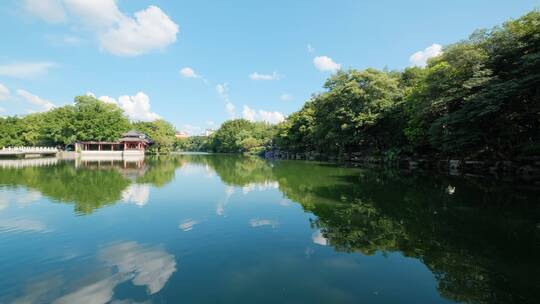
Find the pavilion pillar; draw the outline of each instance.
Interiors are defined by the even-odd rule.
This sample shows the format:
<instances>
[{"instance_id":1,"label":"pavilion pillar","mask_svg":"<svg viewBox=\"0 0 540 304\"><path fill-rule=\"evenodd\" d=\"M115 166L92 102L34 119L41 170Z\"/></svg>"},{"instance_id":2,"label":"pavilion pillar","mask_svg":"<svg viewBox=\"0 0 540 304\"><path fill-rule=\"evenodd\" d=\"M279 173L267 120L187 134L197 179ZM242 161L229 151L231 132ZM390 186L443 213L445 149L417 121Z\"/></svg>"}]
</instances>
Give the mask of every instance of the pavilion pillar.
<instances>
[{"instance_id":1,"label":"pavilion pillar","mask_svg":"<svg viewBox=\"0 0 540 304\"><path fill-rule=\"evenodd\" d=\"M98 145L98 151L101 151L102 144L100 142Z\"/></svg>"}]
</instances>

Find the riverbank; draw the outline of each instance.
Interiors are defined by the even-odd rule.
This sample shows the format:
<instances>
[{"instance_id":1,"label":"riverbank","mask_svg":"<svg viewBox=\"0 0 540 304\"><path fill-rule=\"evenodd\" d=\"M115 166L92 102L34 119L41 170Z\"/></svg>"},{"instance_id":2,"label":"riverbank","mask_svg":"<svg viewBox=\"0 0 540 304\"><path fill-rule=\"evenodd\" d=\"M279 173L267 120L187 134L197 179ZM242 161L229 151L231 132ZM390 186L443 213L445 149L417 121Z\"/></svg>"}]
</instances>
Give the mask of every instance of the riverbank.
<instances>
[{"instance_id":1,"label":"riverbank","mask_svg":"<svg viewBox=\"0 0 540 304\"><path fill-rule=\"evenodd\" d=\"M465 175L483 177L490 177L500 179L513 179L517 178L528 181L540 184L540 156L536 156L524 157L513 160L496 159L490 160L483 160L463 158L437 158L425 156L426 157L397 157L390 159L386 159L382 156L353 154L343 155L336 157L313 152L303 153L295 153L280 151L270 151L264 153L262 156L267 159L284 159L307 160L328 160L349 163L354 165L377 166L388 166L408 170L426 170L435 171L451 175Z\"/></svg>"}]
</instances>

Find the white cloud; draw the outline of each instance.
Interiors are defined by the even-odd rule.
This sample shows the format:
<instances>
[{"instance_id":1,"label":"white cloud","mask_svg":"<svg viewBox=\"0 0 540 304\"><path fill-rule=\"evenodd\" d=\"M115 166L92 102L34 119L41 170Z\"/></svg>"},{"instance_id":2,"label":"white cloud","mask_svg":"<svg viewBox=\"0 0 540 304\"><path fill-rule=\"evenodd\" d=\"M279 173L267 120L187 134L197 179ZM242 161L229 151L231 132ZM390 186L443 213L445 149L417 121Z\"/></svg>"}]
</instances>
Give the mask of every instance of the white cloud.
<instances>
[{"instance_id":1,"label":"white cloud","mask_svg":"<svg viewBox=\"0 0 540 304\"><path fill-rule=\"evenodd\" d=\"M316 68L321 71L326 71L335 72L340 69L341 69L341 65L337 63L331 58L327 56L318 56L313 59L313 62Z\"/></svg>"},{"instance_id":2,"label":"white cloud","mask_svg":"<svg viewBox=\"0 0 540 304\"><path fill-rule=\"evenodd\" d=\"M118 101L112 97L106 96L102 96L97 99L107 103L115 104L124 111L128 118L134 121L153 121L161 118L157 113L151 112L150 97L143 92L138 92L136 95L132 96L125 95L118 98Z\"/></svg>"},{"instance_id":3,"label":"white cloud","mask_svg":"<svg viewBox=\"0 0 540 304\"><path fill-rule=\"evenodd\" d=\"M98 98L100 100L106 103L109 103L118 105L118 102L114 98L107 96L102 96ZM92 94L93 95L88 95L93 97L95 98L96 97Z\"/></svg>"},{"instance_id":4,"label":"white cloud","mask_svg":"<svg viewBox=\"0 0 540 304\"><path fill-rule=\"evenodd\" d=\"M179 30L179 26L168 17L159 7L151 5L145 9L135 12L133 17L127 15L120 11L116 0L62 0L25 0L25 9L30 13L50 22L60 22L65 20L68 11L73 17L69 20L76 20L88 29L96 34L102 49L112 54L122 56L137 56L158 49L162 49L176 41Z\"/></svg>"},{"instance_id":5,"label":"white cloud","mask_svg":"<svg viewBox=\"0 0 540 304\"><path fill-rule=\"evenodd\" d=\"M228 99L228 84L226 83L223 84L219 84L216 86L216 90L221 97L223 97L227 96Z\"/></svg>"},{"instance_id":6,"label":"white cloud","mask_svg":"<svg viewBox=\"0 0 540 304\"><path fill-rule=\"evenodd\" d=\"M287 93L283 94L280 96L280 100L284 101L288 101L292 100L292 96L289 94L285 94Z\"/></svg>"},{"instance_id":7,"label":"white cloud","mask_svg":"<svg viewBox=\"0 0 540 304\"><path fill-rule=\"evenodd\" d=\"M263 121L271 124L275 124L284 121L285 117L282 113L276 111L272 112L273 111L258 110L252 109L246 105L243 106L242 117L245 119L251 121Z\"/></svg>"},{"instance_id":8,"label":"white cloud","mask_svg":"<svg viewBox=\"0 0 540 304\"><path fill-rule=\"evenodd\" d=\"M249 106L244 105L243 107L242 116L244 119L255 122L257 114L255 110L248 107Z\"/></svg>"},{"instance_id":9,"label":"white cloud","mask_svg":"<svg viewBox=\"0 0 540 304\"><path fill-rule=\"evenodd\" d=\"M216 85L216 90L225 103L225 109L228 115L232 120L236 117L236 113L234 104L231 102L228 91L229 91L227 82L222 84L220 84Z\"/></svg>"},{"instance_id":10,"label":"white cloud","mask_svg":"<svg viewBox=\"0 0 540 304\"><path fill-rule=\"evenodd\" d=\"M0 101L8 99L10 95L10 91L7 87L0 83Z\"/></svg>"},{"instance_id":11,"label":"white cloud","mask_svg":"<svg viewBox=\"0 0 540 304\"><path fill-rule=\"evenodd\" d=\"M251 74L250 73L249 78L256 81L261 81L259 80L267 81L278 80L282 77L276 72L271 73L273 74L261 74L257 72L255 72Z\"/></svg>"},{"instance_id":12,"label":"white cloud","mask_svg":"<svg viewBox=\"0 0 540 304\"><path fill-rule=\"evenodd\" d=\"M79 46L86 42L84 39L76 35L68 34L49 34L45 36L48 41L49 41L51 45L56 46Z\"/></svg>"},{"instance_id":13,"label":"white cloud","mask_svg":"<svg viewBox=\"0 0 540 304\"><path fill-rule=\"evenodd\" d=\"M442 54L442 46L438 44L435 43L430 46L426 48L422 51L419 51L415 53L410 56L409 60L412 66L426 67L427 62L430 58L435 57L441 54Z\"/></svg>"},{"instance_id":14,"label":"white cloud","mask_svg":"<svg viewBox=\"0 0 540 304\"><path fill-rule=\"evenodd\" d=\"M115 55L130 56L135 56L143 54L156 49L162 49L176 41L176 36L179 31L179 26L175 23L159 8L155 6L150 6L145 10L139 11L135 13L135 19L129 18L124 16L118 21L117 26L111 28L101 35L99 39L102 48Z\"/></svg>"},{"instance_id":15,"label":"white cloud","mask_svg":"<svg viewBox=\"0 0 540 304\"><path fill-rule=\"evenodd\" d=\"M267 122L273 124L283 121L285 117L282 113L278 112L273 112L262 110L256 110L252 109L244 104L242 112L242 118L251 121L262 121ZM229 91L227 83L219 84L216 86L216 90L220 96L225 102L225 108L227 113L232 120L236 117L235 105L231 101L229 97L228 91Z\"/></svg>"},{"instance_id":16,"label":"white cloud","mask_svg":"<svg viewBox=\"0 0 540 304\"><path fill-rule=\"evenodd\" d=\"M56 106L51 102L47 100L43 99L38 96L34 95L31 93L27 91L19 89L18 91L17 89L17 95L21 97L28 102L29 102L37 106L41 107L41 110L46 111L50 110Z\"/></svg>"},{"instance_id":17,"label":"white cloud","mask_svg":"<svg viewBox=\"0 0 540 304\"><path fill-rule=\"evenodd\" d=\"M61 42L62 42L67 45L80 45L82 42L83 44L83 39L80 37L72 35L63 35L61 38Z\"/></svg>"},{"instance_id":18,"label":"white cloud","mask_svg":"<svg viewBox=\"0 0 540 304\"><path fill-rule=\"evenodd\" d=\"M285 120L285 116L281 113L276 111L269 111L259 110L258 113L261 121L267 122L271 124L276 124L281 122Z\"/></svg>"},{"instance_id":19,"label":"white cloud","mask_svg":"<svg viewBox=\"0 0 540 304\"><path fill-rule=\"evenodd\" d=\"M138 92L135 96L123 96L119 97L118 102L119 106L123 109L127 116L132 120L149 121L153 121L161 118L159 115L150 111L150 101L149 96L142 92Z\"/></svg>"},{"instance_id":20,"label":"white cloud","mask_svg":"<svg viewBox=\"0 0 540 304\"><path fill-rule=\"evenodd\" d=\"M188 67L185 67L180 70L180 75L185 78L200 78L201 76L196 73L192 68Z\"/></svg>"},{"instance_id":21,"label":"white cloud","mask_svg":"<svg viewBox=\"0 0 540 304\"><path fill-rule=\"evenodd\" d=\"M21 63L0 65L0 76L4 76L9 77L26 79L27 78L31 78L45 73L52 67L56 66L56 64L51 62L33 62L28 63Z\"/></svg>"},{"instance_id":22,"label":"white cloud","mask_svg":"<svg viewBox=\"0 0 540 304\"><path fill-rule=\"evenodd\" d=\"M119 9L115 0L94 0L90 1L86 0L64 0L66 6L69 11L80 19L86 25L96 28L106 28L112 26L121 19L125 17Z\"/></svg>"},{"instance_id":23,"label":"white cloud","mask_svg":"<svg viewBox=\"0 0 540 304\"><path fill-rule=\"evenodd\" d=\"M59 23L65 21L65 13L64 8L60 0L24 0L23 5L24 9L29 12L29 13L38 17L49 23Z\"/></svg>"},{"instance_id":24,"label":"white cloud","mask_svg":"<svg viewBox=\"0 0 540 304\"><path fill-rule=\"evenodd\" d=\"M236 117L236 113L234 104L230 103L232 102L227 102L225 106L226 111L230 118L233 119Z\"/></svg>"},{"instance_id":25,"label":"white cloud","mask_svg":"<svg viewBox=\"0 0 540 304\"><path fill-rule=\"evenodd\" d=\"M314 53L315 51L314 47L310 44L307 44L307 51L310 53Z\"/></svg>"}]
</instances>

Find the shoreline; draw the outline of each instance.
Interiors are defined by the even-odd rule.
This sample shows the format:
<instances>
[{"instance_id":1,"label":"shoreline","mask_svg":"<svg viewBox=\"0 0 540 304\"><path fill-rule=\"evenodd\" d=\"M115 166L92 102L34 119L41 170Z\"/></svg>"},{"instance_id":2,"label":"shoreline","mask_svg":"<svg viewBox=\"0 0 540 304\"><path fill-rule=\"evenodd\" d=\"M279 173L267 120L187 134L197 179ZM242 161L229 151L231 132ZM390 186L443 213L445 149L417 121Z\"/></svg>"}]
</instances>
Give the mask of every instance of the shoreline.
<instances>
[{"instance_id":1,"label":"shoreline","mask_svg":"<svg viewBox=\"0 0 540 304\"><path fill-rule=\"evenodd\" d=\"M525 157L512 160L501 159L487 160L456 158L413 157L400 157L390 160L386 160L381 156L373 156L343 155L339 157L317 154L319 153L294 153L279 151L264 152L261 156L266 159L301 160L335 161L339 163L355 165L383 167L390 167L413 171L419 170L432 171L439 173L444 173L453 176L471 176L500 179L515 178L540 185L540 156Z\"/></svg>"}]
</instances>

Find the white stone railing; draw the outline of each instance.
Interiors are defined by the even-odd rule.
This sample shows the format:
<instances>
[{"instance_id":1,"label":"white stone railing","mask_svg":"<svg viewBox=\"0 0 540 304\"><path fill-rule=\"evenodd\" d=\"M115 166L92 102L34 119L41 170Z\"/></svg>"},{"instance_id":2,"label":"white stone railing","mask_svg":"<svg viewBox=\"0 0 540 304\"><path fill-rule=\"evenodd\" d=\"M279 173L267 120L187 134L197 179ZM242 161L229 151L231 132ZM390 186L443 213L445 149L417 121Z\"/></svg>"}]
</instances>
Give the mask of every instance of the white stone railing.
<instances>
[{"instance_id":1,"label":"white stone railing","mask_svg":"<svg viewBox=\"0 0 540 304\"><path fill-rule=\"evenodd\" d=\"M59 149L52 147L27 147L22 146L18 147L3 147L0 151L0 155L3 154L50 154L57 153Z\"/></svg>"}]
</instances>

